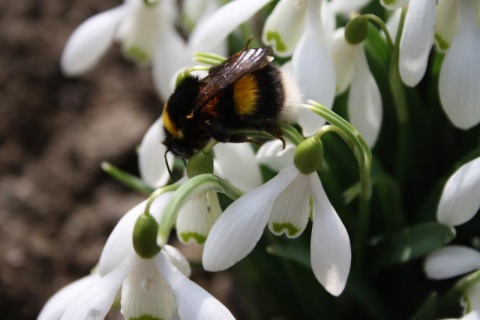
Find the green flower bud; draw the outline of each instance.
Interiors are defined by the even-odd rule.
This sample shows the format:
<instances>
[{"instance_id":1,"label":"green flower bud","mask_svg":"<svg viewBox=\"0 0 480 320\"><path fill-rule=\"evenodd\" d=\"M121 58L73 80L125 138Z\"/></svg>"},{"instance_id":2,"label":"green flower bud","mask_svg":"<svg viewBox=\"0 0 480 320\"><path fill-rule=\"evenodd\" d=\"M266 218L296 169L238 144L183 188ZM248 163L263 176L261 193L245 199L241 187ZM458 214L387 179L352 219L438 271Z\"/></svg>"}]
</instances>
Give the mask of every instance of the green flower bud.
<instances>
[{"instance_id":1,"label":"green flower bud","mask_svg":"<svg viewBox=\"0 0 480 320\"><path fill-rule=\"evenodd\" d=\"M208 173L213 173L214 168L213 165L213 153L211 152L206 153L202 150L198 151L200 152L196 152L188 162L187 169L187 177L191 178L198 175Z\"/></svg>"},{"instance_id":2,"label":"green flower bud","mask_svg":"<svg viewBox=\"0 0 480 320\"><path fill-rule=\"evenodd\" d=\"M137 220L134 227L133 236L133 245L136 252L140 257L146 259L154 257L162 249L157 245L156 241L158 229L158 224L154 218L150 215L142 214Z\"/></svg>"},{"instance_id":3,"label":"green flower bud","mask_svg":"<svg viewBox=\"0 0 480 320\"><path fill-rule=\"evenodd\" d=\"M294 163L298 170L302 173L307 175L315 172L322 162L323 158L323 143L318 139L314 137L310 137L299 144L295 152L294 157Z\"/></svg>"},{"instance_id":4,"label":"green flower bud","mask_svg":"<svg viewBox=\"0 0 480 320\"><path fill-rule=\"evenodd\" d=\"M357 16L348 22L345 28L345 38L347 42L353 45L358 44L362 42L367 38L368 34L368 19L362 16Z\"/></svg>"}]
</instances>

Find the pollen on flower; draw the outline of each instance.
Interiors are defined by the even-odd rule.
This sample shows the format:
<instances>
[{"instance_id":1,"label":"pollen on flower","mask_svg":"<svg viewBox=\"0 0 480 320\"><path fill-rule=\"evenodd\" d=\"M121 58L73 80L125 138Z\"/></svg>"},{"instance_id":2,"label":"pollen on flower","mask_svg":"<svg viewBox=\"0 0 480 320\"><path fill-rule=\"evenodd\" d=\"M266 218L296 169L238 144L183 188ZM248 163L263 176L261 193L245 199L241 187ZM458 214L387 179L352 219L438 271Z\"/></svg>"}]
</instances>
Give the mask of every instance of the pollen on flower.
<instances>
[{"instance_id":1,"label":"pollen on flower","mask_svg":"<svg viewBox=\"0 0 480 320\"><path fill-rule=\"evenodd\" d=\"M280 234L283 232L289 237L295 237L301 230L293 225L289 223L273 223L273 229L275 232L276 233Z\"/></svg>"}]
</instances>

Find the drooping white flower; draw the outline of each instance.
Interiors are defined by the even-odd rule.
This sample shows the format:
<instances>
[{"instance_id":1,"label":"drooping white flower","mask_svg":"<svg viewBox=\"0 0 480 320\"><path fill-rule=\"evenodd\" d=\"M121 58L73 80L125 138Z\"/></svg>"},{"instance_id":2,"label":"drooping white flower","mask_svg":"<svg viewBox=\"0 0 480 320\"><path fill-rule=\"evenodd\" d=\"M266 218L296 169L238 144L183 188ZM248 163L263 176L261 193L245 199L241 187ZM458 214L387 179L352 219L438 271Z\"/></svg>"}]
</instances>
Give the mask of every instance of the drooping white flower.
<instances>
[{"instance_id":1,"label":"drooping white flower","mask_svg":"<svg viewBox=\"0 0 480 320\"><path fill-rule=\"evenodd\" d=\"M343 93L350 85L350 90L347 104L349 117L350 122L358 129L362 136L370 147L374 145L378 137L382 121L382 102L379 88L369 68L364 49L363 44L353 45L349 44L345 39L344 32L344 28L340 28L335 33L332 43L332 54L337 75L337 93Z\"/></svg>"},{"instance_id":2,"label":"drooping white flower","mask_svg":"<svg viewBox=\"0 0 480 320\"><path fill-rule=\"evenodd\" d=\"M436 10L436 0L417 0L413 1L405 0L382 0L381 2L387 9L396 10L403 6L408 6L406 13L404 24L400 41L399 56L399 70L402 81L408 86L413 87L417 85L424 76L428 62L429 53L434 42L435 34ZM390 30L393 30L392 36L396 38L396 32L398 25L397 19L394 24L390 24ZM398 19L399 12L393 16Z\"/></svg>"},{"instance_id":3,"label":"drooping white flower","mask_svg":"<svg viewBox=\"0 0 480 320\"><path fill-rule=\"evenodd\" d=\"M401 38L399 51L399 69L402 80L405 84L411 87L416 86L424 76L428 62L428 57L434 41L436 14L436 0L416 0L409 2Z\"/></svg>"},{"instance_id":4,"label":"drooping white flower","mask_svg":"<svg viewBox=\"0 0 480 320\"><path fill-rule=\"evenodd\" d=\"M228 207L214 225L207 239L203 254L203 264L206 269L212 271L224 270L243 258L251 252L262 235L264 228L268 225L270 230L277 235L283 234L291 238L298 237L304 230L308 222L310 209L309 205L310 197L313 197L314 204L313 221L311 240L311 263L314 274L327 291L334 295L339 295L344 289L350 268L351 252L348 234L343 224L328 199L316 173L307 175L300 173L291 160L289 164L273 179L261 186L245 194Z\"/></svg>"},{"instance_id":5,"label":"drooping white flower","mask_svg":"<svg viewBox=\"0 0 480 320\"><path fill-rule=\"evenodd\" d=\"M437 218L439 222L452 226L457 226L466 222L473 218L480 208L480 157L461 166L448 180L443 190L438 207L437 214ZM480 252L472 248L460 245L450 245L435 251L426 258L424 264L424 270L427 276L432 279L445 279L450 278L471 272L480 269ZM464 311L465 315L462 319L476 319L480 311L480 287L475 285L465 291L465 298L468 302Z\"/></svg>"},{"instance_id":6,"label":"drooping white flower","mask_svg":"<svg viewBox=\"0 0 480 320\"><path fill-rule=\"evenodd\" d=\"M437 220L442 223L452 226L457 226L470 220L476 214L480 207L480 158L476 158L460 167L448 180L443 190L438 207L437 214Z\"/></svg>"},{"instance_id":7,"label":"drooping white flower","mask_svg":"<svg viewBox=\"0 0 480 320\"><path fill-rule=\"evenodd\" d=\"M190 267L184 256L176 249L168 245L164 246L156 256L146 259L139 258L133 249L132 240L133 229L135 221L145 208L145 201L134 208L123 217L110 236L102 253L98 268L99 275L88 277L63 289L48 302L41 314L41 319L53 320L58 319L68 320L93 319L103 319L110 309L120 289L121 291L121 311L126 319L137 319L143 317L157 319L234 319L231 313L220 302L199 286L187 278L190 274ZM168 194L164 194L154 201L151 208L152 215L157 219L163 210Z\"/></svg>"},{"instance_id":8,"label":"drooping white flower","mask_svg":"<svg viewBox=\"0 0 480 320\"><path fill-rule=\"evenodd\" d=\"M480 100L480 56L477 54L480 49L480 30L478 26L478 19L477 11L472 0L458 0L458 29L446 54L441 67L439 78L439 93L441 103L445 112L454 125L459 128L465 130L477 125L480 121L480 107L478 103Z\"/></svg>"}]
</instances>

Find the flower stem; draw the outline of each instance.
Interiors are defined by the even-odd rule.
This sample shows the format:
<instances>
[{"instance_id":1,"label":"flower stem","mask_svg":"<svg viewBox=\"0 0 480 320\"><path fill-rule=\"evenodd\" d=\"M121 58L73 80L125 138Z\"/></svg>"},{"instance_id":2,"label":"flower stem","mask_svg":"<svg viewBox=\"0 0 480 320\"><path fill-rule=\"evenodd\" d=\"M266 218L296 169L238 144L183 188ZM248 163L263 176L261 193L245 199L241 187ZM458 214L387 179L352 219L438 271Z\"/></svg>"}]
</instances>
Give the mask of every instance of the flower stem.
<instances>
[{"instance_id":1,"label":"flower stem","mask_svg":"<svg viewBox=\"0 0 480 320\"><path fill-rule=\"evenodd\" d=\"M359 164L360 188L358 224L356 230L355 246L357 247L355 251L357 264L358 268L363 265L363 259L367 244L367 239L369 224L369 210L372 191L371 172L370 173L372 158L371 151L364 140L359 133L357 129L348 122L329 109L318 103L310 100L304 107L316 113L326 119L332 125L339 129L328 128L324 131L335 131L349 146L352 150ZM320 129L320 136L322 133L322 129Z\"/></svg>"},{"instance_id":2,"label":"flower stem","mask_svg":"<svg viewBox=\"0 0 480 320\"><path fill-rule=\"evenodd\" d=\"M155 200L157 198L164 193L171 191L175 191L180 186L176 185L168 185L155 190L149 197L147 201L147 203L145 207L144 214L145 215L147 216L150 215L150 208L152 204Z\"/></svg>"},{"instance_id":3,"label":"flower stem","mask_svg":"<svg viewBox=\"0 0 480 320\"><path fill-rule=\"evenodd\" d=\"M226 181L212 174L201 174L190 179L178 188L167 204L163 214L159 223L157 242L160 246L167 243L172 228L175 223L176 217L180 208L185 202L199 193L208 191L221 192L230 198L235 200L241 196L242 192Z\"/></svg>"},{"instance_id":4,"label":"flower stem","mask_svg":"<svg viewBox=\"0 0 480 320\"><path fill-rule=\"evenodd\" d=\"M396 111L397 119L399 126L397 138L396 170L396 175L400 183L399 183L401 187L405 185L405 181L408 163L408 149L407 149L409 138L409 117L405 89L400 76L399 69L399 49L400 41L405 19L406 11L406 7L403 8L393 52L390 66L389 79L390 88L393 98Z\"/></svg>"},{"instance_id":5,"label":"flower stem","mask_svg":"<svg viewBox=\"0 0 480 320\"><path fill-rule=\"evenodd\" d=\"M363 17L367 18L367 19L375 24L382 29L383 33L384 33L387 40L387 42L391 50L395 50L394 49L395 46L390 33L386 25L382 19L377 16L373 14L364 14Z\"/></svg>"}]
</instances>

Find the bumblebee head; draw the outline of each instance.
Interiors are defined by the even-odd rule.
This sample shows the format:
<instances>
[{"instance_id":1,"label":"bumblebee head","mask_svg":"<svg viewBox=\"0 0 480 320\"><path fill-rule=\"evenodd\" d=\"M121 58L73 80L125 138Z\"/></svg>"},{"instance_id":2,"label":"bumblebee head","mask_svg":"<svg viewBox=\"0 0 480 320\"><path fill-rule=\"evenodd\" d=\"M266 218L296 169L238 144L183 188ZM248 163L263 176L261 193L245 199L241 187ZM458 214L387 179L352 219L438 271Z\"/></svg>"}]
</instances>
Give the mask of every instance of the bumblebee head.
<instances>
[{"instance_id":1,"label":"bumblebee head","mask_svg":"<svg viewBox=\"0 0 480 320\"><path fill-rule=\"evenodd\" d=\"M167 152L173 152L174 154L187 159L191 157L198 149L197 146L190 141L184 139L180 139L176 138L170 134L166 130L165 137L163 143L167 148Z\"/></svg>"},{"instance_id":2,"label":"bumblebee head","mask_svg":"<svg viewBox=\"0 0 480 320\"><path fill-rule=\"evenodd\" d=\"M192 124L191 115L194 109L196 100L200 89L200 82L198 78L193 76L187 76L177 87L166 103L163 110L164 141L163 142L167 149L175 154L185 158L190 158L198 148L192 130Z\"/></svg>"}]
</instances>

